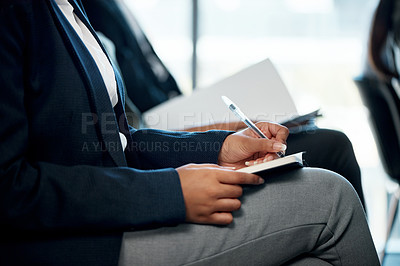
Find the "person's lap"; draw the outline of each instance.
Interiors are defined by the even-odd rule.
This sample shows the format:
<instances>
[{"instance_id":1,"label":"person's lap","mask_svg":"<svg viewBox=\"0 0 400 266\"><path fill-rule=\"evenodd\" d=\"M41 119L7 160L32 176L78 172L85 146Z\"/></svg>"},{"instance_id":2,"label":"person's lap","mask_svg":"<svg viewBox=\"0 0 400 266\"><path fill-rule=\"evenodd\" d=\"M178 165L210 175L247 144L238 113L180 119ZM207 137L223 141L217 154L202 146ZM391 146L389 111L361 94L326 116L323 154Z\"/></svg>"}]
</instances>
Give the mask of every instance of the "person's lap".
<instances>
[{"instance_id":1,"label":"person's lap","mask_svg":"<svg viewBox=\"0 0 400 266\"><path fill-rule=\"evenodd\" d=\"M345 134L339 131L327 129L322 129L315 127L309 127L307 129L290 134L287 140L288 145L287 154L305 151L304 158L306 162L309 166L327 169L335 172L346 178L352 185L356 191L364 207L365 206L365 202L362 188L360 168L357 162L351 142Z\"/></svg>"},{"instance_id":2,"label":"person's lap","mask_svg":"<svg viewBox=\"0 0 400 266\"><path fill-rule=\"evenodd\" d=\"M186 224L170 227L125 233L121 248L120 265L233 265L278 265L289 262L299 266L310 257L312 261L324 261L334 264L352 265L355 260L360 265L378 265L376 254L368 229L364 213L353 189L342 177L324 170L304 168L287 172L271 177L266 177L266 183L260 187L246 187L242 199L242 208L234 214L234 222L228 226L221 226Z\"/></svg>"}]
</instances>

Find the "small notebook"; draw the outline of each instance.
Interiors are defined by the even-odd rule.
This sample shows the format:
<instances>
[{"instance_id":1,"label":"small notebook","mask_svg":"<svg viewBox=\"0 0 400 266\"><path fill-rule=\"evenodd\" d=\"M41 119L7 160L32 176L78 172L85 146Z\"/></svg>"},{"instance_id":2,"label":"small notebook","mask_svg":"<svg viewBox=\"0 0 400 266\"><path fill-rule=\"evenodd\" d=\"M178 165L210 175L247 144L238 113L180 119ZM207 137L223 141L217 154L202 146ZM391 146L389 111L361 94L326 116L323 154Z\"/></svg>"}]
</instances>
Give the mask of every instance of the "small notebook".
<instances>
[{"instance_id":1,"label":"small notebook","mask_svg":"<svg viewBox=\"0 0 400 266\"><path fill-rule=\"evenodd\" d=\"M289 168L298 167L303 167L303 153L305 152L301 152L294 154L290 155L270 161L263 163L258 164L243 168L236 170L240 172L251 173L255 173L259 174L260 173L268 170Z\"/></svg>"}]
</instances>

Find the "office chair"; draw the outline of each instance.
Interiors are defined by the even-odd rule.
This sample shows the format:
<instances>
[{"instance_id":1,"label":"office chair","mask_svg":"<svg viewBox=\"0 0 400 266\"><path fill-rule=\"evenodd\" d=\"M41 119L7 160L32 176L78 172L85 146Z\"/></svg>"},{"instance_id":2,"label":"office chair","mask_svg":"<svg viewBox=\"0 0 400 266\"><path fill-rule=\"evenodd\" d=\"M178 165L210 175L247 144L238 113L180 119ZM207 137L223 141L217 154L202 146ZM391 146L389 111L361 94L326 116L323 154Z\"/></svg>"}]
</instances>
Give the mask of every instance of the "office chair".
<instances>
[{"instance_id":1,"label":"office chair","mask_svg":"<svg viewBox=\"0 0 400 266\"><path fill-rule=\"evenodd\" d=\"M376 79L363 76L359 76L354 79L361 95L364 104L369 110L370 121L374 134L381 160L386 173L396 182L400 184L400 101L391 84L383 83ZM380 255L382 260L384 258L386 245L388 239L392 231L393 225L397 210L400 193L400 186L391 196L389 203L386 239L385 247Z\"/></svg>"}]
</instances>

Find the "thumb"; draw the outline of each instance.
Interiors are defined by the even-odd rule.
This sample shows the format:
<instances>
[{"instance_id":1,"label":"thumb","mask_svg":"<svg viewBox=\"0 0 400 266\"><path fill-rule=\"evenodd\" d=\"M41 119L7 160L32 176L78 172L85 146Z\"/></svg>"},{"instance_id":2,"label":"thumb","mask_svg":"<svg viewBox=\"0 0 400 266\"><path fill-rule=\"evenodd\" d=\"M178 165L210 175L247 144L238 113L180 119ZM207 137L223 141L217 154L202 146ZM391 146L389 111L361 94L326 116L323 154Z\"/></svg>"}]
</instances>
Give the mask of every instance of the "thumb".
<instances>
[{"instance_id":1,"label":"thumb","mask_svg":"<svg viewBox=\"0 0 400 266\"><path fill-rule=\"evenodd\" d=\"M288 148L287 147L286 145L280 142L272 140L261 138L253 138L249 137L244 143L245 147L248 151L252 153L261 152L275 152L284 151Z\"/></svg>"}]
</instances>

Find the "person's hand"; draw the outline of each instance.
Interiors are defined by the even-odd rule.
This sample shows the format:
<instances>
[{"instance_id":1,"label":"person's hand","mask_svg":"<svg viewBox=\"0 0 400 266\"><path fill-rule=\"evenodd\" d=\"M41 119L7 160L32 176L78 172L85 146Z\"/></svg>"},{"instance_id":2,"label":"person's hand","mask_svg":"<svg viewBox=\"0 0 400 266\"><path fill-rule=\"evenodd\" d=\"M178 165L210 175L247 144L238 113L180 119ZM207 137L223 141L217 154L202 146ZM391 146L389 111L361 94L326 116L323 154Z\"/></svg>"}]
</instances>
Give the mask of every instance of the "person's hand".
<instances>
[{"instance_id":1,"label":"person's hand","mask_svg":"<svg viewBox=\"0 0 400 266\"><path fill-rule=\"evenodd\" d=\"M242 203L238 199L242 194L242 184L253 184L255 185L264 183L263 179L256 175L252 174L237 172L228 167L223 167L211 164L189 164L181 167L177 168L180 180L186 208L186 221L194 223L211 224L230 224L233 220L232 212L239 209Z\"/></svg>"},{"instance_id":2,"label":"person's hand","mask_svg":"<svg viewBox=\"0 0 400 266\"><path fill-rule=\"evenodd\" d=\"M240 168L265 161L269 161L278 158L275 152L284 151L286 150L286 140L289 134L289 130L284 126L274 123L264 122L260 122L255 125L265 134L268 139L261 138L249 128L228 136L224 142L220 152L218 160L221 166L226 166Z\"/></svg>"}]
</instances>

